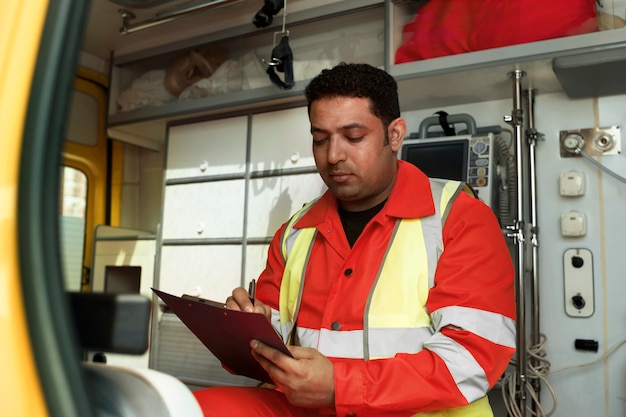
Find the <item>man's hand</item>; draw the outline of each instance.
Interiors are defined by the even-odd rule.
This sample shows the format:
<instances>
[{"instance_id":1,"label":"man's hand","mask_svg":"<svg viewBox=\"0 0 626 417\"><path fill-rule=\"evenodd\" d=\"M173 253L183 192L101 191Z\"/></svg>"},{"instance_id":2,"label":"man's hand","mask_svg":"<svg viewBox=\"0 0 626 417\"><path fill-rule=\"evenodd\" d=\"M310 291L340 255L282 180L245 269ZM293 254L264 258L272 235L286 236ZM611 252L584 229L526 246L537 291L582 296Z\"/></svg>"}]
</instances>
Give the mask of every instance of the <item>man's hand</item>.
<instances>
[{"instance_id":1,"label":"man's hand","mask_svg":"<svg viewBox=\"0 0 626 417\"><path fill-rule=\"evenodd\" d=\"M234 289L231 296L227 298L225 305L228 309L259 313L265 315L268 320L271 320L271 309L257 299L254 301L254 306L250 300L248 291L245 289L240 287Z\"/></svg>"},{"instance_id":2,"label":"man's hand","mask_svg":"<svg viewBox=\"0 0 626 417\"><path fill-rule=\"evenodd\" d=\"M328 406L334 406L334 381L333 366L331 361L315 349L295 346L287 346L294 357L292 358L279 351L256 340L251 340L251 347L253 356L267 372L274 382L276 386L282 390L291 404L302 407L317 408Z\"/></svg>"}]
</instances>

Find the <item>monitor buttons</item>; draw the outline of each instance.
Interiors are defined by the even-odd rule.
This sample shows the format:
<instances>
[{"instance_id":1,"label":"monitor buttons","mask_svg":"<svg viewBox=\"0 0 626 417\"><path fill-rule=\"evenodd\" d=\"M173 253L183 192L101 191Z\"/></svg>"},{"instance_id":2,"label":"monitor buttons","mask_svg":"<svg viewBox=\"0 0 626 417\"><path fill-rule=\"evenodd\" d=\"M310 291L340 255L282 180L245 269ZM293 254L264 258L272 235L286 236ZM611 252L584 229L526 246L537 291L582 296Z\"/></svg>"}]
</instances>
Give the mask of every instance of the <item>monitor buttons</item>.
<instances>
[{"instance_id":1,"label":"monitor buttons","mask_svg":"<svg viewBox=\"0 0 626 417\"><path fill-rule=\"evenodd\" d=\"M489 148L488 144L482 141L476 141L472 146L472 150L475 154L480 155L481 155L487 152Z\"/></svg>"},{"instance_id":2,"label":"monitor buttons","mask_svg":"<svg viewBox=\"0 0 626 417\"><path fill-rule=\"evenodd\" d=\"M487 181L486 177L480 177L476 179L476 185L480 187L483 187L487 185Z\"/></svg>"}]
</instances>

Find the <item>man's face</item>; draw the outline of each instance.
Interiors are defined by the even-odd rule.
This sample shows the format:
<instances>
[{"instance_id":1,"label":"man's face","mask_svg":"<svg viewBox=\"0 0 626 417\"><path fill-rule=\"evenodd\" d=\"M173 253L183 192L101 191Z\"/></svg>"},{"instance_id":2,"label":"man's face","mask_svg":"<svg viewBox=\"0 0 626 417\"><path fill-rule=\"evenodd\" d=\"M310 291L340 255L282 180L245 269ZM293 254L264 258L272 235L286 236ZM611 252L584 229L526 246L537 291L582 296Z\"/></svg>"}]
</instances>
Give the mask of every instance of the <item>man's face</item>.
<instances>
[{"instance_id":1,"label":"man's face","mask_svg":"<svg viewBox=\"0 0 626 417\"><path fill-rule=\"evenodd\" d=\"M397 170L397 159L396 154L402 142L405 130L404 121L400 118L393 121L388 128L389 142L386 142L386 133L381 121L371 113L369 99L361 98L335 97L317 100L311 104L310 114L311 130L313 141L313 153L318 171L326 184L339 200L343 208L349 211L362 211L377 205L387 198L394 182Z\"/></svg>"}]
</instances>

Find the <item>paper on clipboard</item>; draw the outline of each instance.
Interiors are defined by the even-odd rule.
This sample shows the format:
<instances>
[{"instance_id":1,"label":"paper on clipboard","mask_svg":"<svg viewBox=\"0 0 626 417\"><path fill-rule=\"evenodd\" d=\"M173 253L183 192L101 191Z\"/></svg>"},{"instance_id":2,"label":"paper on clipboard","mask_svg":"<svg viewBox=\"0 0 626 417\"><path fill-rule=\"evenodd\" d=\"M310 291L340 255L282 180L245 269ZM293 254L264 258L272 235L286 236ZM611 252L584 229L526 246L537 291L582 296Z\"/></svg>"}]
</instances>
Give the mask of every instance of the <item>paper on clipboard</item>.
<instances>
[{"instance_id":1,"label":"paper on clipboard","mask_svg":"<svg viewBox=\"0 0 626 417\"><path fill-rule=\"evenodd\" d=\"M290 356L291 354L276 331L262 314L238 311L225 308L224 304L189 296L180 297L152 288L153 292L162 299L165 303L206 347L218 358L227 369L236 374L246 376L264 382L272 383L268 374L251 355L250 340L255 339L277 349Z\"/></svg>"}]
</instances>

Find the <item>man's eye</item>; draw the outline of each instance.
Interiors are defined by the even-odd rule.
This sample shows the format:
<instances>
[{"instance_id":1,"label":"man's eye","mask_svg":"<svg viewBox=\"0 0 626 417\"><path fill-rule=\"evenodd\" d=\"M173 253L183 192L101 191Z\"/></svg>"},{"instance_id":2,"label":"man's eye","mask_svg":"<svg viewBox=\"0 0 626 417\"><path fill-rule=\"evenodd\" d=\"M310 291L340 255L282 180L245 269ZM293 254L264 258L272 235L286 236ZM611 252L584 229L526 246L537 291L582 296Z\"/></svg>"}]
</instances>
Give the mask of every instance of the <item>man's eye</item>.
<instances>
[{"instance_id":1,"label":"man's eye","mask_svg":"<svg viewBox=\"0 0 626 417\"><path fill-rule=\"evenodd\" d=\"M327 140L327 138L325 137L319 138L313 137L313 145L314 145L318 146L324 144Z\"/></svg>"},{"instance_id":2,"label":"man's eye","mask_svg":"<svg viewBox=\"0 0 626 417\"><path fill-rule=\"evenodd\" d=\"M354 136L350 137L346 137L347 140L351 142L358 142L362 140L363 140L364 136Z\"/></svg>"}]
</instances>

